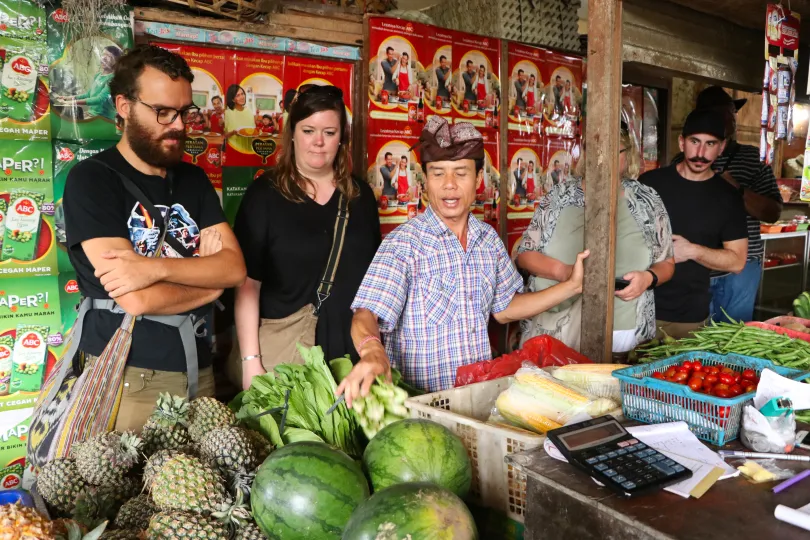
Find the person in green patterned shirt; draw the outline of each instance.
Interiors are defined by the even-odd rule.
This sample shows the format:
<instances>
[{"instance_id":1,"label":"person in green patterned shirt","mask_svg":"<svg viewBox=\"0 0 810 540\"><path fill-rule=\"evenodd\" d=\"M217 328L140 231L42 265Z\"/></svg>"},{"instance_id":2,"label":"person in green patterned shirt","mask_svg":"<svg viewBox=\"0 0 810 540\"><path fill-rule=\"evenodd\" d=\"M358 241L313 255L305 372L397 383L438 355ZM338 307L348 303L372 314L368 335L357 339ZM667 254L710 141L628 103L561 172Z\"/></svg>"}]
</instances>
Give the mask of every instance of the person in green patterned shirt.
<instances>
[{"instance_id":1,"label":"person in green patterned shirt","mask_svg":"<svg viewBox=\"0 0 810 540\"><path fill-rule=\"evenodd\" d=\"M100 61L100 71L96 74L92 83L87 91L73 96L57 96L57 104L62 105L80 107L84 107L83 120L98 116L106 117L114 121L116 113L115 107L110 95L109 83L112 78L115 65L122 52L119 47L112 45L104 48Z\"/></svg>"}]
</instances>

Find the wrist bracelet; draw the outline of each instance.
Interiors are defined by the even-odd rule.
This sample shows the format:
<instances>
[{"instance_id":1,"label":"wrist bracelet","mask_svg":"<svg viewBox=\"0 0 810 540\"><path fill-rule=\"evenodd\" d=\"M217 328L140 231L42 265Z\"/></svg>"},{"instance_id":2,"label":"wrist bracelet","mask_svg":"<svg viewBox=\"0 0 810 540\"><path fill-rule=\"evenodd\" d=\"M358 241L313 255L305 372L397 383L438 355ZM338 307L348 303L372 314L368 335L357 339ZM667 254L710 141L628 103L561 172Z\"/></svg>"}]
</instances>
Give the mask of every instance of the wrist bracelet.
<instances>
[{"instance_id":1,"label":"wrist bracelet","mask_svg":"<svg viewBox=\"0 0 810 540\"><path fill-rule=\"evenodd\" d=\"M357 352L359 353L364 347L366 345L370 342L375 341L381 344L382 345L381 341L378 337L371 335L368 336L362 340L357 348Z\"/></svg>"},{"instance_id":2,"label":"wrist bracelet","mask_svg":"<svg viewBox=\"0 0 810 540\"><path fill-rule=\"evenodd\" d=\"M241 360L243 363L254 359L259 359L259 360L263 359L261 354L256 354L254 355L250 355L242 358Z\"/></svg>"}]
</instances>

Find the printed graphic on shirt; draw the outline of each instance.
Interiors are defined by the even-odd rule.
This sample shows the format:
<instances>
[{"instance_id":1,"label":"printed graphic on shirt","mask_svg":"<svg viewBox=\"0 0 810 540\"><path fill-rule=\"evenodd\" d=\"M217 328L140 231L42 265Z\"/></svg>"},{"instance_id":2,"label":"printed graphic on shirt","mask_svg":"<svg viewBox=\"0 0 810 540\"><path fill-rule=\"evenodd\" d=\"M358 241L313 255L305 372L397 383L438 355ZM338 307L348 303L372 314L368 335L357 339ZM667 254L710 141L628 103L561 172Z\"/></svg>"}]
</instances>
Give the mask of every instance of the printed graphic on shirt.
<instances>
[{"instance_id":1,"label":"printed graphic on shirt","mask_svg":"<svg viewBox=\"0 0 810 540\"><path fill-rule=\"evenodd\" d=\"M166 223L167 229L166 236L161 251L161 256L169 258L181 258L197 256L200 240L200 229L183 205L175 203L170 208L163 205L155 206L161 213ZM131 243L136 253L143 256L153 256L157 248L160 232L152 217L143 205L136 203L133 207L127 224Z\"/></svg>"}]
</instances>

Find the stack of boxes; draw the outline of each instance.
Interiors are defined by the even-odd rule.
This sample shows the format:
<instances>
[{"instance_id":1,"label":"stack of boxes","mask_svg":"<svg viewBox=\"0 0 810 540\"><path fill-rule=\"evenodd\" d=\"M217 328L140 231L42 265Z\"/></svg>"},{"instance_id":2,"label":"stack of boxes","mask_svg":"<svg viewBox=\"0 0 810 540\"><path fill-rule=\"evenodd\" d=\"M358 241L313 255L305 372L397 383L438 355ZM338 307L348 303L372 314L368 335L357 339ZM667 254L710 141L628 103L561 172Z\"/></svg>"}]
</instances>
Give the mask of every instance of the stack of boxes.
<instances>
[{"instance_id":1,"label":"stack of boxes","mask_svg":"<svg viewBox=\"0 0 810 540\"><path fill-rule=\"evenodd\" d=\"M0 66L0 240L0 470L0 490L18 486L24 466L29 422L45 377L64 351L66 337L76 320L80 295L76 277L67 255L62 198L68 173L75 164L113 145L118 138L109 91L104 95L107 56L117 57L133 43L132 9L124 7L109 13L102 22L103 37L75 39L70 35L67 15L60 9L46 10L33 2L22 0L0 1Z\"/></svg>"}]
</instances>

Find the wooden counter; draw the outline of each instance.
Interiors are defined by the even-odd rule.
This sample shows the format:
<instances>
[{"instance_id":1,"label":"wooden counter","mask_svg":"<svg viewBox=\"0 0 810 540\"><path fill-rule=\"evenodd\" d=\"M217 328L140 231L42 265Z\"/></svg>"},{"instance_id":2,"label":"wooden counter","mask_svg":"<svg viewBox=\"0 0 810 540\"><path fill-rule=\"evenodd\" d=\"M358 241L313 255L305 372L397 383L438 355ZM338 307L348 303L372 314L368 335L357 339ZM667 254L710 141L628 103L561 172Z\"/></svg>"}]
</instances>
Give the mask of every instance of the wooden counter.
<instances>
[{"instance_id":1,"label":"wooden counter","mask_svg":"<svg viewBox=\"0 0 810 540\"><path fill-rule=\"evenodd\" d=\"M568 464L549 457L542 448L507 456L507 462L519 467L527 473L527 510L525 522L525 540L564 539L587 540L682 539L686 540L757 539L787 540L810 539L810 532L778 520L772 515L777 504L798 508L810 503L810 479L791 487L778 495L771 492L776 483L752 484L741 476L719 481L700 499L686 499L662 490L655 493L634 498L626 498L597 485L589 476ZM782 461L777 466L800 471L810 467L810 463ZM736 440L723 449L743 449ZM744 460L728 460L731 465L740 465ZM804 449L795 453L809 454Z\"/></svg>"}]
</instances>

